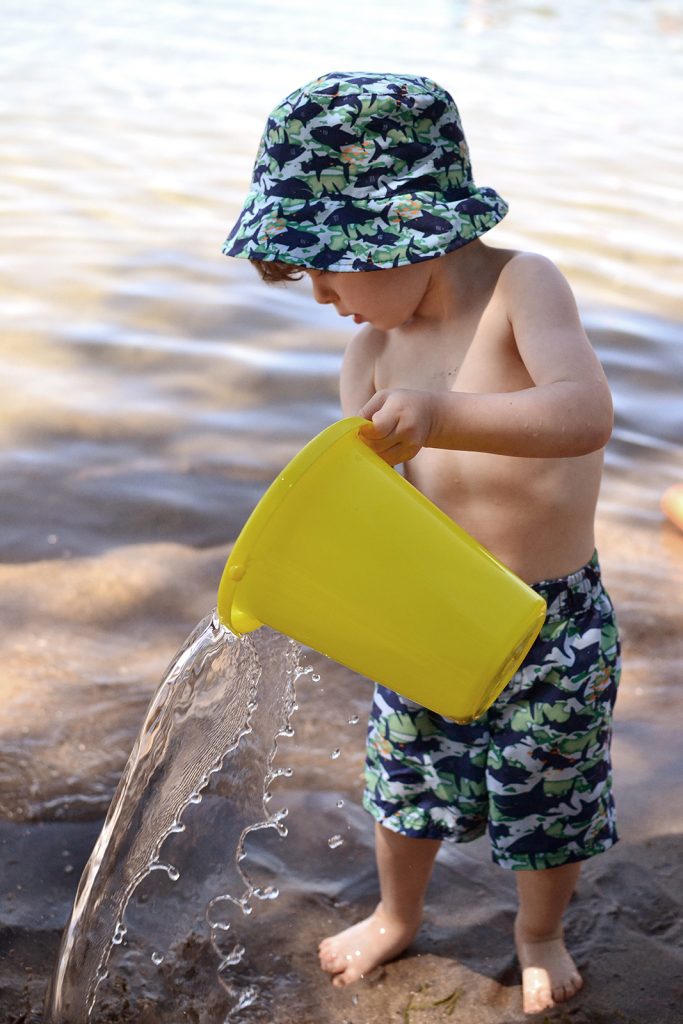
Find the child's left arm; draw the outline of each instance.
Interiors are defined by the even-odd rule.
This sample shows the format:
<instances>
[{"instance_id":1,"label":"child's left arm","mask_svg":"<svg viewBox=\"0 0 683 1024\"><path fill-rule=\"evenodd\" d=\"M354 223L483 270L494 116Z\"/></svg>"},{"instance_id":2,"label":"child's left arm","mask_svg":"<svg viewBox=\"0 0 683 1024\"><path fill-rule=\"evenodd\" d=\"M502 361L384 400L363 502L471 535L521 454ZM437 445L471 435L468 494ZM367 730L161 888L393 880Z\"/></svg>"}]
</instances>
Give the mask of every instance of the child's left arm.
<instances>
[{"instance_id":1,"label":"child's left arm","mask_svg":"<svg viewBox=\"0 0 683 1024\"><path fill-rule=\"evenodd\" d=\"M612 400L605 375L582 327L574 298L564 277L550 261L534 255L517 256L504 268L498 285L521 358L534 385L518 391L495 393L436 392L398 389L377 392L359 413L373 422L361 432L369 445L393 465L407 460L424 447L478 451L521 457L555 458L580 456L604 447L611 433L613 420Z\"/></svg>"}]
</instances>

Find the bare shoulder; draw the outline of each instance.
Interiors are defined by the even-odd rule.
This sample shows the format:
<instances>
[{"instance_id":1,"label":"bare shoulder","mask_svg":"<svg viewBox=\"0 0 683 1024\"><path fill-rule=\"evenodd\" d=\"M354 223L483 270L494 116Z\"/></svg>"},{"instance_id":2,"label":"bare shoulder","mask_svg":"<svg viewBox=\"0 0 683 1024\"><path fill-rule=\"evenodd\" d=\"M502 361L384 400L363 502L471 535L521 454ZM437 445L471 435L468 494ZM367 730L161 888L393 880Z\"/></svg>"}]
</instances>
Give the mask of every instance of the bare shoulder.
<instances>
[{"instance_id":1,"label":"bare shoulder","mask_svg":"<svg viewBox=\"0 0 683 1024\"><path fill-rule=\"evenodd\" d=\"M351 358L359 358L365 360L375 360L380 356L386 345L388 336L387 332L380 330L367 322L352 338L347 347L346 352Z\"/></svg>"},{"instance_id":2,"label":"bare shoulder","mask_svg":"<svg viewBox=\"0 0 683 1024\"><path fill-rule=\"evenodd\" d=\"M514 255L502 269L497 284L498 297L510 324L518 353L533 381L537 385L561 381L572 381L591 391L596 402L611 410L611 400L604 372L585 332L573 293L564 275L550 259L534 253L520 253Z\"/></svg>"},{"instance_id":3,"label":"bare shoulder","mask_svg":"<svg viewBox=\"0 0 683 1024\"><path fill-rule=\"evenodd\" d=\"M568 281L553 261L540 254L529 252L518 252L504 265L498 280L498 289L501 298L511 312L532 308L539 310L554 309L556 316L568 318L577 325L579 318L575 299Z\"/></svg>"},{"instance_id":4,"label":"bare shoulder","mask_svg":"<svg viewBox=\"0 0 683 1024\"><path fill-rule=\"evenodd\" d=\"M340 377L340 395L342 407L345 415L356 415L358 411L375 394L375 368L387 342L387 333L377 329L370 324L366 324L350 341L345 351Z\"/></svg>"}]
</instances>

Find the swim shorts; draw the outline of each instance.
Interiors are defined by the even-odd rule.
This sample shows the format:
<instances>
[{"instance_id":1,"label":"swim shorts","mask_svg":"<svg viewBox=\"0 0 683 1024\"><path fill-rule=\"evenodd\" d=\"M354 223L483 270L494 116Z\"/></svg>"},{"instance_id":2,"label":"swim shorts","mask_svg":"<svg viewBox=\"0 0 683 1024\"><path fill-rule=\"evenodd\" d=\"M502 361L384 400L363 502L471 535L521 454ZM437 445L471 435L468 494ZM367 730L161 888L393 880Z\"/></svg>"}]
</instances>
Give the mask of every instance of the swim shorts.
<instances>
[{"instance_id":1,"label":"swim shorts","mask_svg":"<svg viewBox=\"0 0 683 1024\"><path fill-rule=\"evenodd\" d=\"M613 606L603 586L596 553L585 567L565 577L532 585L548 602L546 621L519 670L496 701L481 718L467 724L457 724L382 686L376 687L368 730L364 807L386 828L408 836L468 842L489 831L493 861L510 869L542 869L586 859L610 848L617 840L611 781L610 743L612 714L620 675L620 642Z\"/></svg>"}]
</instances>

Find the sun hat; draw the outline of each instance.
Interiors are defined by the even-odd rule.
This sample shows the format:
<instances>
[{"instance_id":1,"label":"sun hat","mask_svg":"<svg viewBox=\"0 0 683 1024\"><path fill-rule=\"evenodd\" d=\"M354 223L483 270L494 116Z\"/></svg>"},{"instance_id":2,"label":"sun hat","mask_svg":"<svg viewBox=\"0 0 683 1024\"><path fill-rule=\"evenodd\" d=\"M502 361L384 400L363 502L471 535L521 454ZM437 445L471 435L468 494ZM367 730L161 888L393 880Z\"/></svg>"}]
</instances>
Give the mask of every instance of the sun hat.
<instances>
[{"instance_id":1,"label":"sun hat","mask_svg":"<svg viewBox=\"0 0 683 1024\"><path fill-rule=\"evenodd\" d=\"M270 113L256 157L251 186L241 214L221 250L227 255L333 271L378 270L432 259L458 248L491 229L507 214L507 204L493 188L479 188L474 184L468 150L456 105L449 93L427 77L354 72L331 72L292 92Z\"/></svg>"}]
</instances>

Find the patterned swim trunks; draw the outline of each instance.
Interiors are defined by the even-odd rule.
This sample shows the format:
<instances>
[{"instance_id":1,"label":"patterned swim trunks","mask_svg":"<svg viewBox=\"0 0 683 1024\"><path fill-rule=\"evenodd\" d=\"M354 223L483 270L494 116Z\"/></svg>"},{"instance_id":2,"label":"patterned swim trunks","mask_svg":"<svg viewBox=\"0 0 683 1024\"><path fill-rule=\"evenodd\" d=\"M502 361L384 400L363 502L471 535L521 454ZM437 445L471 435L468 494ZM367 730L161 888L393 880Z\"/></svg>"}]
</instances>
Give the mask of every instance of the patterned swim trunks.
<instances>
[{"instance_id":1,"label":"patterned swim trunks","mask_svg":"<svg viewBox=\"0 0 683 1024\"><path fill-rule=\"evenodd\" d=\"M602 584L596 553L588 564L568 577L533 584L549 605L546 619L538 637L517 673L485 715L469 724L457 724L381 686L376 687L368 733L364 806L386 828L408 836L466 842L479 837L488 829L494 862L511 869L541 869L586 859L611 847L617 840L611 781L610 743L612 714L620 675L620 641L613 606Z\"/></svg>"}]
</instances>

